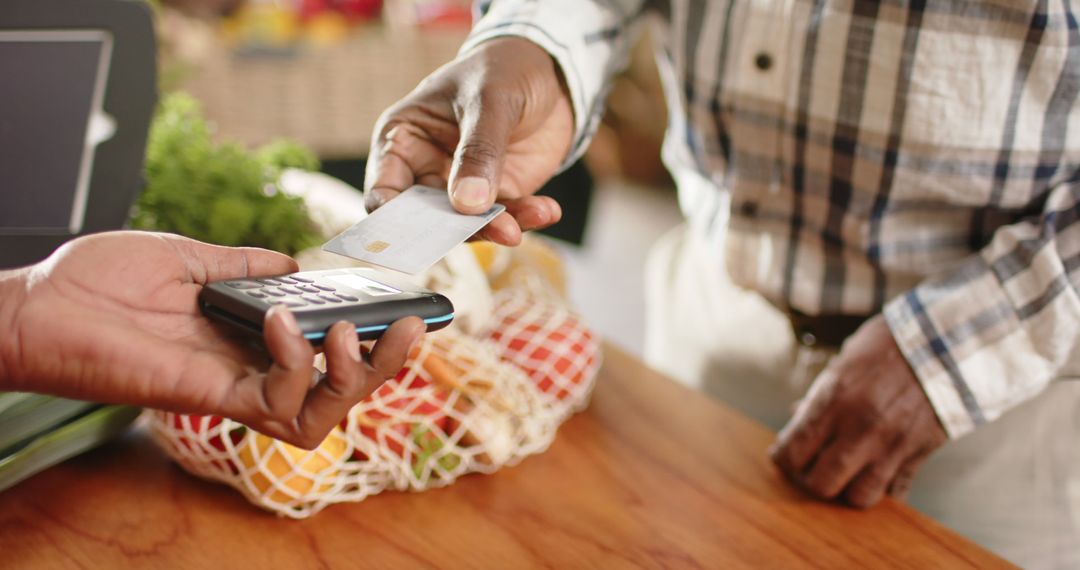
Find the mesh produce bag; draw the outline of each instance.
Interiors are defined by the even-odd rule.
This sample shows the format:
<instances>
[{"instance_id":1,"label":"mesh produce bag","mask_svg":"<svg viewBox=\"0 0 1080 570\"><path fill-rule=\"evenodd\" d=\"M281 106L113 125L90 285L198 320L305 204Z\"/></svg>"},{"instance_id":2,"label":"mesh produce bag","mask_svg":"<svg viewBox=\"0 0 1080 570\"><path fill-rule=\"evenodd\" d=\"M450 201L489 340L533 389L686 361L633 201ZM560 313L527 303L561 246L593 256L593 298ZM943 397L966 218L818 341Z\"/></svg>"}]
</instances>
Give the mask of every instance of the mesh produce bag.
<instances>
[{"instance_id":1,"label":"mesh produce bag","mask_svg":"<svg viewBox=\"0 0 1080 570\"><path fill-rule=\"evenodd\" d=\"M188 472L232 486L257 505L286 516L304 518L333 503L359 500L388 489L418 491L443 486L468 473L489 473L546 449L565 418L586 406L600 362L599 343L580 319L568 309L564 296L562 267L554 253L535 240L510 250L482 242L460 247L422 277L423 284L450 297L455 302L456 320L450 328L426 336L398 374L354 408L315 450L306 451L268 437L226 418L154 412L151 429L158 444ZM342 262L315 253L299 257L305 270Z\"/></svg>"}]
</instances>

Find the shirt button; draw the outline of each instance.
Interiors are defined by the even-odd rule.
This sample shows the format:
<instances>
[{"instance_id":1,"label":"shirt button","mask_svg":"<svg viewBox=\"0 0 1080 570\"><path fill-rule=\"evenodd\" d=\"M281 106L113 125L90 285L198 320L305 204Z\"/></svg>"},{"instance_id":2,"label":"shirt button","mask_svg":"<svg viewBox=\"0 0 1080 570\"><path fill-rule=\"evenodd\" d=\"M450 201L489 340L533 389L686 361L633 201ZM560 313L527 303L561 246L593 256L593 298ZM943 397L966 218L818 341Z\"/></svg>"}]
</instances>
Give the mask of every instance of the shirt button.
<instances>
[{"instance_id":1,"label":"shirt button","mask_svg":"<svg viewBox=\"0 0 1080 570\"><path fill-rule=\"evenodd\" d=\"M772 67L773 61L771 55L765 52L759 52L755 57L754 61L755 65L759 70L764 71L768 71Z\"/></svg>"}]
</instances>

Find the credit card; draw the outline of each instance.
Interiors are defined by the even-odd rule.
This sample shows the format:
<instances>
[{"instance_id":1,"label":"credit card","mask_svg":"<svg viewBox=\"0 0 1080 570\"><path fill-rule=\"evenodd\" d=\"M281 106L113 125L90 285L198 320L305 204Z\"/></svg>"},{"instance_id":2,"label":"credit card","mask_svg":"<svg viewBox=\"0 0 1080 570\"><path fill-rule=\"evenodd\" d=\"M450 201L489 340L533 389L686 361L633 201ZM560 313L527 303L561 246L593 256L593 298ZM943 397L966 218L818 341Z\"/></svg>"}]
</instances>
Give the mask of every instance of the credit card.
<instances>
[{"instance_id":1,"label":"credit card","mask_svg":"<svg viewBox=\"0 0 1080 570\"><path fill-rule=\"evenodd\" d=\"M414 274L425 270L486 225L506 208L502 204L496 204L482 215L469 215L458 213L451 205L447 191L423 186L413 186L371 213L361 221L324 244L323 250L405 273Z\"/></svg>"}]
</instances>

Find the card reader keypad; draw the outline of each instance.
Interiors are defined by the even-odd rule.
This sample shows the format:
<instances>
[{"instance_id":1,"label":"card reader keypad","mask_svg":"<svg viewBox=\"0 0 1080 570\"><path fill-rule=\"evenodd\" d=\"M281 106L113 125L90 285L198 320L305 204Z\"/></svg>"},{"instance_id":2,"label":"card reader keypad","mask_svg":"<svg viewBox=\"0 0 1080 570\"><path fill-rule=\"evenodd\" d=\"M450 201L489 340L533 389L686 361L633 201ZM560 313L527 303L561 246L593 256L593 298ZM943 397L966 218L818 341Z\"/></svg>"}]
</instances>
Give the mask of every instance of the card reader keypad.
<instances>
[{"instance_id":1,"label":"card reader keypad","mask_svg":"<svg viewBox=\"0 0 1080 570\"><path fill-rule=\"evenodd\" d=\"M264 278L252 280L241 280L225 282L227 286L242 291L247 295L273 305L282 305L292 308L359 301L358 297L345 293L339 292L332 286L322 283L316 283L313 279L293 276L284 277Z\"/></svg>"}]
</instances>

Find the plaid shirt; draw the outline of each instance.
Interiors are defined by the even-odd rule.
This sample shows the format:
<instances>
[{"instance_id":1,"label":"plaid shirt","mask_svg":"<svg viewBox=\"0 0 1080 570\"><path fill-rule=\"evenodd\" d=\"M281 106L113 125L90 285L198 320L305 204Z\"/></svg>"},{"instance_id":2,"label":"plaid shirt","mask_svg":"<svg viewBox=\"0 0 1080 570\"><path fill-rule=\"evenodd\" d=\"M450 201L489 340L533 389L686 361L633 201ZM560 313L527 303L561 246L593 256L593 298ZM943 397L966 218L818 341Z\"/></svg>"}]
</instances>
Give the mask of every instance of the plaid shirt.
<instances>
[{"instance_id":1,"label":"plaid shirt","mask_svg":"<svg viewBox=\"0 0 1080 570\"><path fill-rule=\"evenodd\" d=\"M873 314L881 312L949 434L957 438L1040 392L1051 382L1080 373L1080 222L1080 31L1068 0L969 0L855 1L791 0L646 2L641 0L497 0L481 3L479 19L463 51L495 36L514 35L531 39L551 53L564 72L576 114L575 159L585 149L601 115L605 93L642 24L651 23L671 116L663 155L679 186L681 205L692 226L717 238L717 255L736 283L759 292L776 304L811 314Z\"/></svg>"}]
</instances>

